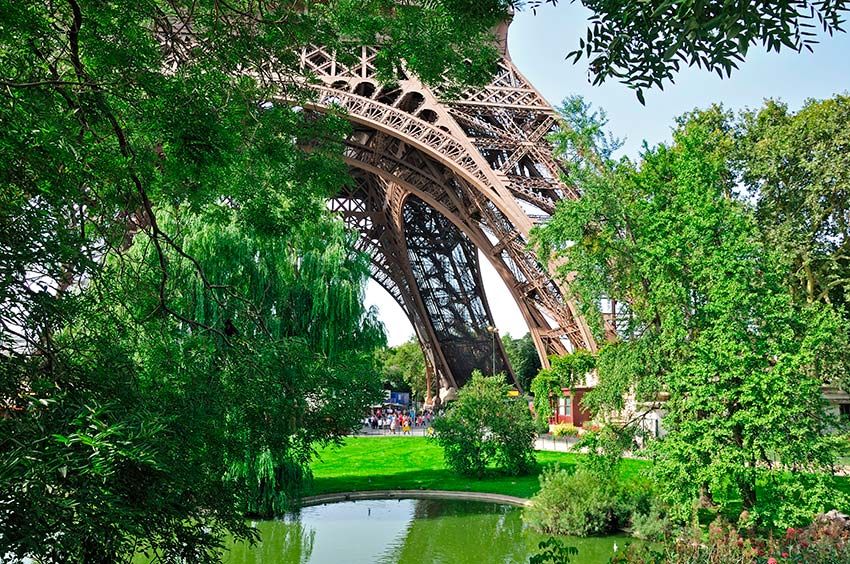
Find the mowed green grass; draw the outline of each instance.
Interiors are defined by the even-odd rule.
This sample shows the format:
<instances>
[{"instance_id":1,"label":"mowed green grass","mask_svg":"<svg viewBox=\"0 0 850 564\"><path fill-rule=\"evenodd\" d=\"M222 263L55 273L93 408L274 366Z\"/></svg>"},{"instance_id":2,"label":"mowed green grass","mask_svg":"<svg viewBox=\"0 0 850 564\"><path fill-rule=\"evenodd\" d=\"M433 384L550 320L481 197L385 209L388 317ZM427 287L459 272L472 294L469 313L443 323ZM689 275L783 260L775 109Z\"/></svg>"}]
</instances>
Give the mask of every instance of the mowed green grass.
<instances>
[{"instance_id":1,"label":"mowed green grass","mask_svg":"<svg viewBox=\"0 0 850 564\"><path fill-rule=\"evenodd\" d=\"M541 451L536 452L538 466L532 474L525 476L503 476L493 471L481 479L463 477L451 471L445 466L441 448L425 437L348 437L340 447L332 446L320 450L319 457L312 465L314 478L304 495L311 495L355 491L417 489L465 491L504 494L524 498L531 498L539 489L539 475L545 468L558 465L563 468L574 466L584 455ZM623 478L627 480L638 478L650 468L650 462L636 459L623 459L620 469ZM850 477L835 476L833 485L850 498ZM740 511L739 505L732 502L728 508L728 518L734 520ZM713 513L704 518L706 524L715 518ZM850 512L850 507L840 507L843 512Z\"/></svg>"},{"instance_id":2,"label":"mowed green grass","mask_svg":"<svg viewBox=\"0 0 850 564\"><path fill-rule=\"evenodd\" d=\"M538 467L530 476L504 476L493 472L480 479L462 477L445 467L441 448L424 437L392 437L348 437L341 447L330 446L321 450L318 458L312 465L314 479L306 495L354 491L412 489L433 489L495 493L530 499L539 489L539 475L543 469L557 464L563 467L574 466L582 455L541 451L536 452ZM649 464L645 461L625 459L622 464L623 475L627 478L638 476Z\"/></svg>"}]
</instances>

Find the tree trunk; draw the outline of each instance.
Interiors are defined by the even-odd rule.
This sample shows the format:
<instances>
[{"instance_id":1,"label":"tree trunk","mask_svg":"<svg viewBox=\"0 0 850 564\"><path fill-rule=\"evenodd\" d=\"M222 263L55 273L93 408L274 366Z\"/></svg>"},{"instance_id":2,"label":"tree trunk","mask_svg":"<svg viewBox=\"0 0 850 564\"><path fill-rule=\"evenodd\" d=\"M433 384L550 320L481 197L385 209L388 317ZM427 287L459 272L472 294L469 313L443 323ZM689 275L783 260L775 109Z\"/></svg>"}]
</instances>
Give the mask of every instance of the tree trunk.
<instances>
[{"instance_id":1,"label":"tree trunk","mask_svg":"<svg viewBox=\"0 0 850 564\"><path fill-rule=\"evenodd\" d=\"M742 481L739 485L740 490L743 502L743 509L749 511L756 505L757 498L754 479L749 478Z\"/></svg>"},{"instance_id":2,"label":"tree trunk","mask_svg":"<svg viewBox=\"0 0 850 564\"><path fill-rule=\"evenodd\" d=\"M699 494L699 499L698 503L700 508L714 508L715 504L712 493L708 484L704 483L700 485Z\"/></svg>"}]
</instances>

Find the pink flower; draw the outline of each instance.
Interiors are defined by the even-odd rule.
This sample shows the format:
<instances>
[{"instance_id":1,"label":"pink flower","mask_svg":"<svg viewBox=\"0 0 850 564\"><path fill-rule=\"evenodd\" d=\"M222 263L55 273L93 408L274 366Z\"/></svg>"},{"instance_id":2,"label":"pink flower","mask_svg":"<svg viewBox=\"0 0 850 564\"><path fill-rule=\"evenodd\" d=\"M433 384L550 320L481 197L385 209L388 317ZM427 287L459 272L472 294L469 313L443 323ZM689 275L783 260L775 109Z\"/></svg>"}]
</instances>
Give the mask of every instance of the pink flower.
<instances>
[{"instance_id":1,"label":"pink flower","mask_svg":"<svg viewBox=\"0 0 850 564\"><path fill-rule=\"evenodd\" d=\"M778 562L775 558L771 557L767 560L767 564L778 564Z\"/></svg>"},{"instance_id":2,"label":"pink flower","mask_svg":"<svg viewBox=\"0 0 850 564\"><path fill-rule=\"evenodd\" d=\"M782 558L788 558L788 553L786 552L784 552L781 554Z\"/></svg>"}]
</instances>

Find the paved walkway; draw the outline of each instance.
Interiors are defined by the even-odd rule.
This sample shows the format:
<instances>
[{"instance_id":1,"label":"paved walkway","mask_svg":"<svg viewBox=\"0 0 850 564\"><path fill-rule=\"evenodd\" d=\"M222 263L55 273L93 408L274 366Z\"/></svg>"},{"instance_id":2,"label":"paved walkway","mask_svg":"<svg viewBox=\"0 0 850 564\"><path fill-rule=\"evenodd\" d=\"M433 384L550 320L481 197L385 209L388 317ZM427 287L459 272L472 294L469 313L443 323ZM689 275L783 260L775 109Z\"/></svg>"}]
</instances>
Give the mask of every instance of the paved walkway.
<instances>
[{"instance_id":1,"label":"paved walkway","mask_svg":"<svg viewBox=\"0 0 850 564\"><path fill-rule=\"evenodd\" d=\"M409 435L404 435L400 429L396 429L395 435L388 429L380 429L374 430L369 427L364 427L353 436L404 436L417 436L419 437L426 436L427 428L423 427L412 427Z\"/></svg>"},{"instance_id":2,"label":"paved walkway","mask_svg":"<svg viewBox=\"0 0 850 564\"><path fill-rule=\"evenodd\" d=\"M567 452L571 451L576 439L556 439L549 435L539 436L535 439L535 450L548 451ZM398 429L394 435L389 429L383 429L373 430L368 427L364 427L353 436L362 437L381 437L385 436L394 437L414 436L419 437L427 436L427 428L419 427L412 428L409 435L403 435Z\"/></svg>"},{"instance_id":3,"label":"paved walkway","mask_svg":"<svg viewBox=\"0 0 850 564\"><path fill-rule=\"evenodd\" d=\"M561 438L556 439L550 435L544 435L542 436L538 436L535 440L535 449L543 451L569 452L573 450L574 445L578 440L574 438L567 439Z\"/></svg>"}]
</instances>

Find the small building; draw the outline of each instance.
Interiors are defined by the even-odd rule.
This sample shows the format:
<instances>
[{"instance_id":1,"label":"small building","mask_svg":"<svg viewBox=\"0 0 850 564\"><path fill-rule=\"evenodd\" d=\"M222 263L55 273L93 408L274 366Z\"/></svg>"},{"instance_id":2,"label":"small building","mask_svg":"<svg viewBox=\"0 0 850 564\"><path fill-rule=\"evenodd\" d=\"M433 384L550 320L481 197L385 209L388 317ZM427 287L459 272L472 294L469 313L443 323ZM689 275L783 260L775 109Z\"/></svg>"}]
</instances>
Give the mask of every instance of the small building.
<instances>
[{"instance_id":1,"label":"small building","mask_svg":"<svg viewBox=\"0 0 850 564\"><path fill-rule=\"evenodd\" d=\"M850 394L834 386L823 386L822 389L824 398L827 402L829 413L835 417L846 423L850 420Z\"/></svg>"},{"instance_id":2,"label":"small building","mask_svg":"<svg viewBox=\"0 0 850 564\"><path fill-rule=\"evenodd\" d=\"M562 394L559 396L554 396L550 398L554 415L549 420L549 424L571 424L577 427L581 427L585 422L591 420L591 414L582 404L582 399L586 392L593 388L588 387L578 387L574 388L562 388Z\"/></svg>"},{"instance_id":3,"label":"small building","mask_svg":"<svg viewBox=\"0 0 850 564\"><path fill-rule=\"evenodd\" d=\"M668 392L659 392L654 401L644 402L636 402L632 394L627 398L626 407L619 416L620 419L634 419L639 415L638 423L648 436L654 438L660 438L666 435L666 430L663 423L664 418L667 412L664 405L670 396ZM834 386L823 386L821 388L827 414L845 423L850 422L850 394ZM643 443L643 437L638 442Z\"/></svg>"}]
</instances>

